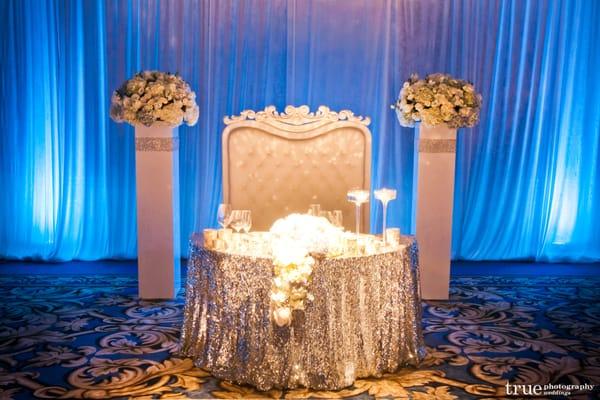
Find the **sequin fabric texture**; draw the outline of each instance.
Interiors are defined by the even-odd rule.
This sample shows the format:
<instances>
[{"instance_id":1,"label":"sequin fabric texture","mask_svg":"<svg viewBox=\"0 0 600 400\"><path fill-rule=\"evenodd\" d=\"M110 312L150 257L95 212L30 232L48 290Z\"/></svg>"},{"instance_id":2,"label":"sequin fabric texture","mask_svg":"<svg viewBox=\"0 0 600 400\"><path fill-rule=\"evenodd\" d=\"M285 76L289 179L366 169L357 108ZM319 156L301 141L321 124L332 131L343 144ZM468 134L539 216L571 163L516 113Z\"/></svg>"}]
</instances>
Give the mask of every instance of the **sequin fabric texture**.
<instances>
[{"instance_id":1,"label":"sequin fabric texture","mask_svg":"<svg viewBox=\"0 0 600 400\"><path fill-rule=\"evenodd\" d=\"M392 372L405 365L416 365L425 355L421 324L421 308L418 284L418 252L414 237L403 237L401 246L394 251L369 256L317 259L309 288L315 299L302 310L295 310L291 326L279 327L272 321L270 298L273 269L272 259L235 255L204 249L199 242L192 241L188 273L182 333L182 353L194 360L197 366L207 369L216 377L240 383L250 384L260 389L305 387L326 390L338 389L352 385L357 378L373 376L378 377L387 372Z\"/></svg>"}]
</instances>

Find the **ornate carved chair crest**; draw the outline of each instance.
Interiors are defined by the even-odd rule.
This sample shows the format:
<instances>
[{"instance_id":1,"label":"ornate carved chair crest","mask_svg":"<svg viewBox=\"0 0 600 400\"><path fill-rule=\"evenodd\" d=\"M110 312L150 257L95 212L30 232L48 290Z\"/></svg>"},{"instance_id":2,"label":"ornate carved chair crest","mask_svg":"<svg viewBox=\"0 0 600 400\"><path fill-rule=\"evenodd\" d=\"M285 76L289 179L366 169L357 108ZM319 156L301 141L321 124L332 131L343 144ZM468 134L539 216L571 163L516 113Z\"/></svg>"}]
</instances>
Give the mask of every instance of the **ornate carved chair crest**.
<instances>
[{"instance_id":1,"label":"ornate carved chair crest","mask_svg":"<svg viewBox=\"0 0 600 400\"><path fill-rule=\"evenodd\" d=\"M370 188L371 157L371 133L368 128L371 119L355 116L349 109L335 112L321 105L316 112L311 112L308 106L287 106L284 112L279 113L274 106L268 106L262 111L245 110L238 116L224 117L226 127L222 135L223 163L223 201L231 204L234 209L251 209L253 217L253 230L268 230L275 220L293 212L306 212L310 204L321 204L321 208L327 210L342 209L344 217L344 226L350 230L354 225L353 205L345 200L349 188ZM369 229L369 213L364 211L360 227L364 231Z\"/></svg>"}]
</instances>

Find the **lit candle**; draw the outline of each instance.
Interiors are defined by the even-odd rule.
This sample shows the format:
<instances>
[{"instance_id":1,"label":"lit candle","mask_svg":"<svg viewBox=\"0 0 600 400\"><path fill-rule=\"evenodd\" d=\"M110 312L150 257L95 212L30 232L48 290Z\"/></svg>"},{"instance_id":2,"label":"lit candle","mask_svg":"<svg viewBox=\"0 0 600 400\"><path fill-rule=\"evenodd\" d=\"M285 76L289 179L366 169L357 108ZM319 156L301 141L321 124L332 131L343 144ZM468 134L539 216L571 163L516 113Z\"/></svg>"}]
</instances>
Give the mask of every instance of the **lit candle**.
<instances>
[{"instance_id":1,"label":"lit candle","mask_svg":"<svg viewBox=\"0 0 600 400\"><path fill-rule=\"evenodd\" d=\"M232 229L226 228L224 229L219 229L218 232L218 240L219 246L218 250L228 250L226 249L232 250L232 245L233 233Z\"/></svg>"},{"instance_id":2,"label":"lit candle","mask_svg":"<svg viewBox=\"0 0 600 400\"><path fill-rule=\"evenodd\" d=\"M231 240L233 232L232 229L227 229L219 229L218 232L218 238L223 240L227 242Z\"/></svg>"},{"instance_id":3,"label":"lit candle","mask_svg":"<svg viewBox=\"0 0 600 400\"><path fill-rule=\"evenodd\" d=\"M203 232L204 247L210 249L214 247L214 243L218 236L217 231L214 229L204 229Z\"/></svg>"},{"instance_id":4,"label":"lit candle","mask_svg":"<svg viewBox=\"0 0 600 400\"><path fill-rule=\"evenodd\" d=\"M400 229L398 228L388 228L384 233L387 243L392 245L393 246L398 246L400 242Z\"/></svg>"}]
</instances>

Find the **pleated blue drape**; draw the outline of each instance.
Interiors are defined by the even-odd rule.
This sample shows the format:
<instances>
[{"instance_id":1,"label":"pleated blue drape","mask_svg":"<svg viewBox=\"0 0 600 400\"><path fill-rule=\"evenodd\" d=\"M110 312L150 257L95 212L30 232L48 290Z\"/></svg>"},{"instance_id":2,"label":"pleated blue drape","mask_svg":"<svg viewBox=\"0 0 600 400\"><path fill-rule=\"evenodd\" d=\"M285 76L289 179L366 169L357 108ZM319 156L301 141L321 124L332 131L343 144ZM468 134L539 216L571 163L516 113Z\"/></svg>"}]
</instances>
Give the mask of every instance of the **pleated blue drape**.
<instances>
[{"instance_id":1,"label":"pleated blue drape","mask_svg":"<svg viewBox=\"0 0 600 400\"><path fill-rule=\"evenodd\" d=\"M107 117L111 91L140 69L157 69L180 73L197 91L201 114L198 126L180 128L182 246L192 232L213 224L221 195L220 142L223 116L272 104L281 109L287 104L327 105L336 110L347 108L373 119L373 186L397 187L400 197L389 205L389 223L409 232L412 220L413 130L400 127L390 106L409 73L446 72L473 81L485 98L479 127L459 131L453 234L453 256L457 259L519 259L588 261L600 259L600 84L596 75L600 69L600 2L592 0L552 1L358 1L184 1L132 0L128 1L4 0L0 2L1 32L0 97L0 257L56 260L136 257L135 186L133 127L114 123ZM380 206L372 203L372 230L380 229Z\"/></svg>"}]
</instances>

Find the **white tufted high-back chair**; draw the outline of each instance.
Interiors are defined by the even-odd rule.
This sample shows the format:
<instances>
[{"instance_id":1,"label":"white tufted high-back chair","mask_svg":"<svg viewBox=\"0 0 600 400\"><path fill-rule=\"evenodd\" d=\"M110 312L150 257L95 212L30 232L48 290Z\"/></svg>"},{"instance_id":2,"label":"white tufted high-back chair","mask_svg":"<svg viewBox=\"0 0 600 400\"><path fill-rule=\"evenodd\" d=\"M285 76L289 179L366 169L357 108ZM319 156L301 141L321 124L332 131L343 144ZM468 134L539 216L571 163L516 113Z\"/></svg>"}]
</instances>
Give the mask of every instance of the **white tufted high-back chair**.
<instances>
[{"instance_id":1,"label":"white tufted high-back chair","mask_svg":"<svg viewBox=\"0 0 600 400\"><path fill-rule=\"evenodd\" d=\"M348 110L334 112L322 105L313 114L307 106L296 107L287 106L284 113L278 113L274 106L269 106L263 111L257 112L250 110L243 111L240 116L224 117L225 129L222 136L223 162L223 202L231 204L233 209L248 209L252 211L253 230L267 231L275 220L294 212L306 213L310 204L320 204L323 210L342 209L345 229L353 230L355 226L354 205L346 200L346 192L352 188L370 189L371 149L371 134L367 126L370 122L369 118L358 117ZM362 211L361 231L368 231L369 223L368 203Z\"/></svg>"}]
</instances>

